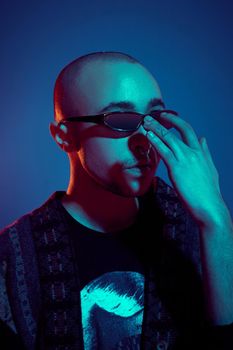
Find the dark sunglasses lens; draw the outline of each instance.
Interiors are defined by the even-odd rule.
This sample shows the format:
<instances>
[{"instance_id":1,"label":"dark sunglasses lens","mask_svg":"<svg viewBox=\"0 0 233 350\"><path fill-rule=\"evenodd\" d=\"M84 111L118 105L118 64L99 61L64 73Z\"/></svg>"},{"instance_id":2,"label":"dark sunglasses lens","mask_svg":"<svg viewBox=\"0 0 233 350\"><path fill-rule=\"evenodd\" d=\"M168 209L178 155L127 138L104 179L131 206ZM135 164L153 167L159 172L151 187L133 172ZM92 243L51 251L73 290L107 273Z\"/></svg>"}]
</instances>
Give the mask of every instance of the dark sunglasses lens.
<instances>
[{"instance_id":1,"label":"dark sunglasses lens","mask_svg":"<svg viewBox=\"0 0 233 350\"><path fill-rule=\"evenodd\" d=\"M142 119L142 116L136 114L130 113L113 113L115 114L110 114L105 118L105 122L110 128L121 131L132 131L136 130L140 123Z\"/></svg>"}]
</instances>

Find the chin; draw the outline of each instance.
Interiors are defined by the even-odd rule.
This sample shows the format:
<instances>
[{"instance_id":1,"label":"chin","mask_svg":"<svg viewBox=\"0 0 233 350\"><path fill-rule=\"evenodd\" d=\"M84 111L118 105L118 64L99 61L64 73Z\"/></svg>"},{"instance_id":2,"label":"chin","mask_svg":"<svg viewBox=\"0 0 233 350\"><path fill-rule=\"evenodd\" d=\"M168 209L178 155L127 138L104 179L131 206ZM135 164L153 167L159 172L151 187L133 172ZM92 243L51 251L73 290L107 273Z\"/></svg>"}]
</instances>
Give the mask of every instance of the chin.
<instances>
[{"instance_id":1,"label":"chin","mask_svg":"<svg viewBox=\"0 0 233 350\"><path fill-rule=\"evenodd\" d=\"M124 183L120 183L114 184L116 185L110 189L114 193L124 197L134 197L143 196L149 190L153 180L153 176L149 178L145 179L131 179L131 180Z\"/></svg>"},{"instance_id":2,"label":"chin","mask_svg":"<svg viewBox=\"0 0 233 350\"><path fill-rule=\"evenodd\" d=\"M152 183L152 178L151 181L148 181L142 184L136 183L136 182L131 185L131 190L133 198L134 197L142 196L146 193L147 193L150 188Z\"/></svg>"}]
</instances>

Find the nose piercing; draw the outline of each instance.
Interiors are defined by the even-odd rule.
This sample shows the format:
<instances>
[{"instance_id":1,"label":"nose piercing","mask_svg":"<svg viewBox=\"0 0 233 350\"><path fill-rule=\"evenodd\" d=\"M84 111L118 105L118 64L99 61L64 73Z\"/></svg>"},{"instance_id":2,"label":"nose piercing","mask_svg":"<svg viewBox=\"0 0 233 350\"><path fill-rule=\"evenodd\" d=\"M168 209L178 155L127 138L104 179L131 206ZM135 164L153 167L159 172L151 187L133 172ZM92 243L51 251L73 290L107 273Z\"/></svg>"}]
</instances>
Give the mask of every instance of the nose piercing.
<instances>
[{"instance_id":1,"label":"nose piercing","mask_svg":"<svg viewBox=\"0 0 233 350\"><path fill-rule=\"evenodd\" d=\"M151 143L150 145L149 143L149 147L146 153L147 157L148 156L152 147Z\"/></svg>"},{"instance_id":2,"label":"nose piercing","mask_svg":"<svg viewBox=\"0 0 233 350\"><path fill-rule=\"evenodd\" d=\"M137 149L138 153L145 156L145 154L148 158L151 149L152 147L151 143L150 145L149 143L149 148L147 150L142 148L142 147L137 146Z\"/></svg>"}]
</instances>

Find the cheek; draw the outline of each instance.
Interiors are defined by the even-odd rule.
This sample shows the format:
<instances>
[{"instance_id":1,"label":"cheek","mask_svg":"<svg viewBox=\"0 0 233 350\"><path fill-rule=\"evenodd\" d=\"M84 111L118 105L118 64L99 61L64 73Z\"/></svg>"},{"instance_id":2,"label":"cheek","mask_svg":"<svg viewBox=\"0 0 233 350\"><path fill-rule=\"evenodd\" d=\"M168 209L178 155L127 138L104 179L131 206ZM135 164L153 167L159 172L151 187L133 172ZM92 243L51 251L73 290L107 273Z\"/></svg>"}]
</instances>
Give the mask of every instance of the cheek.
<instances>
[{"instance_id":1,"label":"cheek","mask_svg":"<svg viewBox=\"0 0 233 350\"><path fill-rule=\"evenodd\" d=\"M100 138L102 139L96 139L92 138L87 141L82 147L80 151L80 159L83 166L88 170L100 173L105 173L107 169L111 168L117 163L119 163L123 156L125 146L120 146L119 140L113 139L115 140Z\"/></svg>"}]
</instances>

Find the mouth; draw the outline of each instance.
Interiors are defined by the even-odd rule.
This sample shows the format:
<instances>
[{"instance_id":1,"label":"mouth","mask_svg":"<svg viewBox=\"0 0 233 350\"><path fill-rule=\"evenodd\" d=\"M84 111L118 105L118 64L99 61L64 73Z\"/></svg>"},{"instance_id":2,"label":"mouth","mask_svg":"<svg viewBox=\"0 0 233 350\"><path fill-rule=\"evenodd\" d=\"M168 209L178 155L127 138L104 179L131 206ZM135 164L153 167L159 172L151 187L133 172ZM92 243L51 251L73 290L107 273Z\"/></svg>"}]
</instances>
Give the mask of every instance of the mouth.
<instances>
[{"instance_id":1,"label":"mouth","mask_svg":"<svg viewBox=\"0 0 233 350\"><path fill-rule=\"evenodd\" d=\"M130 169L136 168L140 169L145 169L150 168L150 169L152 168L152 164L150 163L138 163L136 164L131 166L126 169Z\"/></svg>"},{"instance_id":2,"label":"mouth","mask_svg":"<svg viewBox=\"0 0 233 350\"><path fill-rule=\"evenodd\" d=\"M130 174L139 176L146 175L150 173L152 168L151 169L151 165L147 164L142 164L144 165L136 165L126 168L126 171Z\"/></svg>"}]
</instances>

